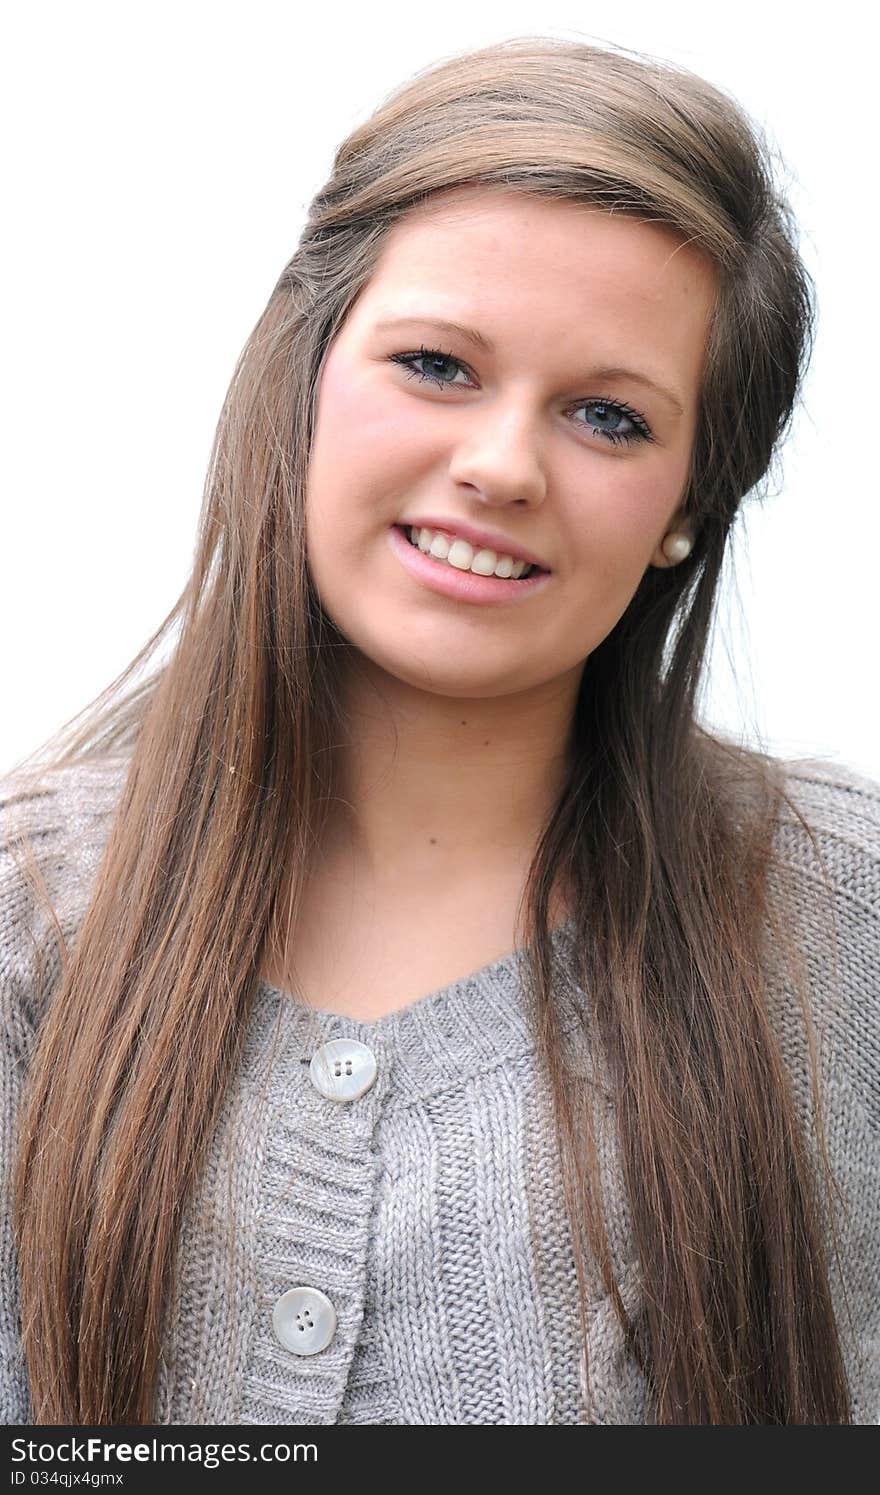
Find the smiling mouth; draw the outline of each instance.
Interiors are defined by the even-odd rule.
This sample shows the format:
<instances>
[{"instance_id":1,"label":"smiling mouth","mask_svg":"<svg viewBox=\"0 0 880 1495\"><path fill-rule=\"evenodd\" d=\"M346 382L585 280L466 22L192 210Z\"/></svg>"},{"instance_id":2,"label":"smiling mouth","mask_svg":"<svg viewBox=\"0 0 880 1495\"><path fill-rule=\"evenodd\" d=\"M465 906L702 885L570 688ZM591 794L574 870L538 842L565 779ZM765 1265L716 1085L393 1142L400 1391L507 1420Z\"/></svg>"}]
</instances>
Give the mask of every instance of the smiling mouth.
<instances>
[{"instance_id":1,"label":"smiling mouth","mask_svg":"<svg viewBox=\"0 0 880 1495\"><path fill-rule=\"evenodd\" d=\"M457 571L461 574L468 574L491 580L522 581L539 574L550 574L545 569L534 563L525 563L525 568L519 576L498 577L493 573L477 572L468 567L456 566L445 558L433 555L430 550L423 550L413 537L415 526L399 523L394 526L404 537L413 549L417 550L428 559ZM472 547L475 555L479 547Z\"/></svg>"}]
</instances>

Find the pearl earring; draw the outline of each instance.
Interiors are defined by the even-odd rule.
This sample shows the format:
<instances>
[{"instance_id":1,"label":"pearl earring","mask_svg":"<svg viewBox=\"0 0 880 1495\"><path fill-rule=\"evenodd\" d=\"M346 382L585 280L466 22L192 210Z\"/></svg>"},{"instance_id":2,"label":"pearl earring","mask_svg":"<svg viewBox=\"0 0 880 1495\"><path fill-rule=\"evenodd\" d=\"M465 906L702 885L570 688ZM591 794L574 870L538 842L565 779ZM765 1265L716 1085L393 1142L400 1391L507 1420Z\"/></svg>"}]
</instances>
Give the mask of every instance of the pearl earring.
<instances>
[{"instance_id":1,"label":"pearl earring","mask_svg":"<svg viewBox=\"0 0 880 1495\"><path fill-rule=\"evenodd\" d=\"M668 535L663 541L662 550L667 559L673 562L679 562L686 558L692 548L692 541L688 536L682 533Z\"/></svg>"}]
</instances>

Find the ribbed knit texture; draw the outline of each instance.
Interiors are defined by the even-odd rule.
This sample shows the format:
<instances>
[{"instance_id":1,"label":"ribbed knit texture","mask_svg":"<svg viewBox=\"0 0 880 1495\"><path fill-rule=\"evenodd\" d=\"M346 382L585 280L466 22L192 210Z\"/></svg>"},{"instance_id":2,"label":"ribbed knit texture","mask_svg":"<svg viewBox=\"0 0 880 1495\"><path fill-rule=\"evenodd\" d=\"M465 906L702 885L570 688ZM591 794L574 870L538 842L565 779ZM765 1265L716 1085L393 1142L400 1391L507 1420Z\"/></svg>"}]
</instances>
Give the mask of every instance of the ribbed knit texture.
<instances>
[{"instance_id":1,"label":"ribbed knit texture","mask_svg":"<svg viewBox=\"0 0 880 1495\"><path fill-rule=\"evenodd\" d=\"M520 952L513 953L372 1023L313 1011L264 983L260 986L241 1057L200 1180L183 1218L154 1418L161 1424L574 1424L585 1421L575 1273L546 1087L537 1072L522 997ZM789 786L817 833L831 873L840 940L841 985L834 990L826 922L814 915L823 888L807 836L788 816L777 836L778 859L795 872L803 899L806 955L819 1047L830 1161L848 1202L839 1219L848 1314L833 1257L830 1272L858 1424L880 1419L880 784L832 762L801 760L790 766ZM125 759L45 771L39 791L24 794L12 775L0 782L0 1156L4 1189L8 1189L18 1102L35 1029L60 973L50 957L41 988L36 953L50 945L49 927L7 848L13 826L30 833L67 941L75 944L124 774ZM606 1072L590 1046L587 997L574 989L561 996L569 1056L599 1100L599 1148L614 1268L629 1310L639 1303L639 1272L614 1140L614 1097ZM591 1291L589 1346L592 1422L636 1425L651 1420L642 1377L626 1350L616 1314L600 1282ZM6 1424L32 1421L21 1343L17 1260L5 1193L0 1225L0 1417ZM351 1036L371 1046L379 1066L374 1085L358 1100L338 1104L321 1096L308 1075L317 1026L321 1040ZM331 1299L339 1320L330 1344L314 1356L298 1356L283 1347L272 1330L272 1305L291 1286L317 1287ZM771 973L771 1007L803 1120L809 1122L810 1090L799 1008ZM536 1203L537 1261L529 1229L527 1178ZM553 934L564 955L571 937L570 923Z\"/></svg>"}]
</instances>

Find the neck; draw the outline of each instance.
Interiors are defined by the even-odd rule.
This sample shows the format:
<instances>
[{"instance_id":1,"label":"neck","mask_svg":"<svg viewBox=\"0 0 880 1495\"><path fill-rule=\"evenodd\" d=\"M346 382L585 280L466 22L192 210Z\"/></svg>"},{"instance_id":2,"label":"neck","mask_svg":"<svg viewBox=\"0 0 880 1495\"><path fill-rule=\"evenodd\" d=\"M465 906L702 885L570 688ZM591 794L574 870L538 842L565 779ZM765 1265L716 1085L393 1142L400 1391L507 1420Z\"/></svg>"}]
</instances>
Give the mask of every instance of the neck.
<instances>
[{"instance_id":1,"label":"neck","mask_svg":"<svg viewBox=\"0 0 880 1495\"><path fill-rule=\"evenodd\" d=\"M344 703L350 730L336 763L337 792L327 854L340 853L376 888L393 893L395 886L450 886L483 879L490 870L516 866L527 869L538 838L558 798L568 770L567 744L582 668L522 693L488 698L455 698L418 690L362 661L364 667L352 672Z\"/></svg>"}]
</instances>

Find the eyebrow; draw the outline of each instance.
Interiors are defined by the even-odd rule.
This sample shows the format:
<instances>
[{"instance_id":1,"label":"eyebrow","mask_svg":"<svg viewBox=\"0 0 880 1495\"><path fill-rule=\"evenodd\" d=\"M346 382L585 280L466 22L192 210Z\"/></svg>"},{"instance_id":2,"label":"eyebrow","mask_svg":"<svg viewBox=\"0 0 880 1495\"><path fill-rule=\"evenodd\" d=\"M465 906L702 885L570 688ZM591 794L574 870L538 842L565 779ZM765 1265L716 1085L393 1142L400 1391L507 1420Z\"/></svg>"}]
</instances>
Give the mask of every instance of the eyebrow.
<instances>
[{"instance_id":1,"label":"eyebrow","mask_svg":"<svg viewBox=\"0 0 880 1495\"><path fill-rule=\"evenodd\" d=\"M382 321L376 324L376 331L386 331L409 325L429 325L455 333L486 354L494 354L495 348L491 341L477 330L450 319L436 317L412 316L403 316ZM602 365L591 369L589 378L596 379L625 377L651 390L669 403L681 415L685 414L679 398L671 391L643 372L619 365Z\"/></svg>"}]
</instances>

